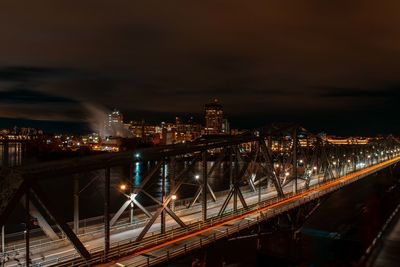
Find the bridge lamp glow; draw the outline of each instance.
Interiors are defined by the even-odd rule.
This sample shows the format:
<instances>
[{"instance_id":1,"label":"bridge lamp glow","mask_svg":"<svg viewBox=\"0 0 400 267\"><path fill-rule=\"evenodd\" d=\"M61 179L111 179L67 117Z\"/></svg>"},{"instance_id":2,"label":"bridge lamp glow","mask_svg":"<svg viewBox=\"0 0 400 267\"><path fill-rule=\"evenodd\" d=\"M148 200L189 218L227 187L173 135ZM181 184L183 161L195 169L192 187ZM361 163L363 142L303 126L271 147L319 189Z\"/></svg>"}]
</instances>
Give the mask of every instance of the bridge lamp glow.
<instances>
[{"instance_id":1,"label":"bridge lamp glow","mask_svg":"<svg viewBox=\"0 0 400 267\"><path fill-rule=\"evenodd\" d=\"M120 190L126 190L127 187L126 184L121 184L120 186Z\"/></svg>"},{"instance_id":2,"label":"bridge lamp glow","mask_svg":"<svg viewBox=\"0 0 400 267\"><path fill-rule=\"evenodd\" d=\"M201 175L195 175L195 179L198 180L199 180L200 176Z\"/></svg>"},{"instance_id":3,"label":"bridge lamp glow","mask_svg":"<svg viewBox=\"0 0 400 267\"><path fill-rule=\"evenodd\" d=\"M175 194L171 196L171 198L172 200L176 200L177 198L177 196Z\"/></svg>"}]
</instances>

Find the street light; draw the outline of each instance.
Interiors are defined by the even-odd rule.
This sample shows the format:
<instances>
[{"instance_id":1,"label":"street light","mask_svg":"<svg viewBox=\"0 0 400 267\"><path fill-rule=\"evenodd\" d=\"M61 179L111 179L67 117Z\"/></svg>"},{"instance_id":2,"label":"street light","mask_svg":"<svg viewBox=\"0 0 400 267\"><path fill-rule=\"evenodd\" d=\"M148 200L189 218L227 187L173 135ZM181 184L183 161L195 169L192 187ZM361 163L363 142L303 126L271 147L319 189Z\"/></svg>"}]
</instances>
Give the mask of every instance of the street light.
<instances>
[{"instance_id":1,"label":"street light","mask_svg":"<svg viewBox=\"0 0 400 267\"><path fill-rule=\"evenodd\" d=\"M172 211L175 211L175 201L177 198L177 197L174 193L171 197L172 201L171 202L171 207Z\"/></svg>"},{"instance_id":2,"label":"street light","mask_svg":"<svg viewBox=\"0 0 400 267\"><path fill-rule=\"evenodd\" d=\"M127 187L126 184L121 184L120 187L120 189L124 191L124 189L125 191Z\"/></svg>"},{"instance_id":3,"label":"street light","mask_svg":"<svg viewBox=\"0 0 400 267\"><path fill-rule=\"evenodd\" d=\"M195 179L198 180L199 180L200 176L201 175L196 174L198 175L195 175Z\"/></svg>"}]
</instances>

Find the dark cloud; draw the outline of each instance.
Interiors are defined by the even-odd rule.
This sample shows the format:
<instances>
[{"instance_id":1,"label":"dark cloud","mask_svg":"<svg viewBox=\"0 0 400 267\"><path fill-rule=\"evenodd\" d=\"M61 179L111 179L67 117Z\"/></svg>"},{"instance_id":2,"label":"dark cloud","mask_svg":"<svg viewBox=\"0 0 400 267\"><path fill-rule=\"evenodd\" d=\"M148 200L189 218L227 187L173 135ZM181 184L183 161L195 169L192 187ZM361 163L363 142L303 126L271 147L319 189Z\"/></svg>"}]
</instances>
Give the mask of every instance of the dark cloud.
<instances>
[{"instance_id":1,"label":"dark cloud","mask_svg":"<svg viewBox=\"0 0 400 267\"><path fill-rule=\"evenodd\" d=\"M327 121L339 128L349 112L358 118L368 115L376 121L382 116L380 127L386 125L387 129L399 129L394 99L399 99L396 87L387 85L399 84L400 54L399 2L386 0L377 3L371 0L343 1L254 1L250 3L230 0L193 2L183 1L116 1L108 2L89 0L76 5L68 1L37 1L21 4L15 1L0 2L0 83L0 97L10 99L22 106L25 100L25 116L34 116L35 107L28 103L41 102L43 107L60 117L66 117L66 106L84 109L94 103L97 107L120 108L130 119L158 114L202 114L204 104L217 96L225 107L226 114L240 126L258 126L265 120L292 120L308 122ZM79 113L69 112L68 120L83 120ZM5 103L10 104L10 100L2 100L2 114L12 114L5 109Z\"/></svg>"},{"instance_id":2,"label":"dark cloud","mask_svg":"<svg viewBox=\"0 0 400 267\"><path fill-rule=\"evenodd\" d=\"M29 66L5 66L0 68L0 80L7 81L20 82L31 81L35 79L64 76L72 70L52 68L37 67Z\"/></svg>"},{"instance_id":3,"label":"dark cloud","mask_svg":"<svg viewBox=\"0 0 400 267\"><path fill-rule=\"evenodd\" d=\"M36 104L41 105L39 104L54 103L77 103L77 100L69 99L65 97L50 95L39 92L32 90L18 88L15 89L6 91L0 91L0 103L21 104L19 103L26 104Z\"/></svg>"},{"instance_id":4,"label":"dark cloud","mask_svg":"<svg viewBox=\"0 0 400 267\"><path fill-rule=\"evenodd\" d=\"M345 88L335 88L327 87L323 88L323 92L319 94L321 97L334 98L373 98L371 99L378 98L400 98L400 93L399 88L383 88L367 89Z\"/></svg>"}]
</instances>

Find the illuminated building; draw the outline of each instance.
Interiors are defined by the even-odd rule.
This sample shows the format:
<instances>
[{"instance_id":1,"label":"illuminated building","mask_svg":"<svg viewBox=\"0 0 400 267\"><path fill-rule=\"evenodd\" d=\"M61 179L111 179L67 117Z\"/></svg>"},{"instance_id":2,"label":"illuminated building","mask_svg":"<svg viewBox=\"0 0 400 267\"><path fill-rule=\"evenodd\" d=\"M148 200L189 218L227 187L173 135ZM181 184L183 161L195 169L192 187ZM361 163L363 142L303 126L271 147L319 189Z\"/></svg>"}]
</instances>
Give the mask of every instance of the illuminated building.
<instances>
[{"instance_id":1,"label":"illuminated building","mask_svg":"<svg viewBox=\"0 0 400 267\"><path fill-rule=\"evenodd\" d=\"M221 104L219 104L218 100L214 98L214 102L205 105L205 127L204 132L206 135L211 134L220 134L224 133L223 130L223 108Z\"/></svg>"},{"instance_id":2,"label":"illuminated building","mask_svg":"<svg viewBox=\"0 0 400 267\"><path fill-rule=\"evenodd\" d=\"M110 136L119 137L124 136L125 132L124 130L125 130L123 122L123 115L118 110L114 109L111 113L108 114L105 123L104 127L104 131L102 135L104 137Z\"/></svg>"},{"instance_id":3,"label":"illuminated building","mask_svg":"<svg viewBox=\"0 0 400 267\"><path fill-rule=\"evenodd\" d=\"M226 134L230 134L230 125L228 120L227 119L223 119L222 126L222 133Z\"/></svg>"}]
</instances>

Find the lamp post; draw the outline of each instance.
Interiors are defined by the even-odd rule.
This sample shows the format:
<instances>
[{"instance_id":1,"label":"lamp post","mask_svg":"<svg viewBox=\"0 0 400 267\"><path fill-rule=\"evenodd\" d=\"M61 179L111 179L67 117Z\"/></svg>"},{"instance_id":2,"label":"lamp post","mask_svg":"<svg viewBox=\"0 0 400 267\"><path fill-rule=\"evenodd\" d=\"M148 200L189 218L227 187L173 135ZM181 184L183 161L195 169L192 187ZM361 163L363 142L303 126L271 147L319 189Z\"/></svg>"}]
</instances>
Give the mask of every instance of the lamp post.
<instances>
[{"instance_id":1,"label":"lamp post","mask_svg":"<svg viewBox=\"0 0 400 267\"><path fill-rule=\"evenodd\" d=\"M171 196L171 210L174 211L175 211L175 201L177 198L177 197L175 194Z\"/></svg>"}]
</instances>

